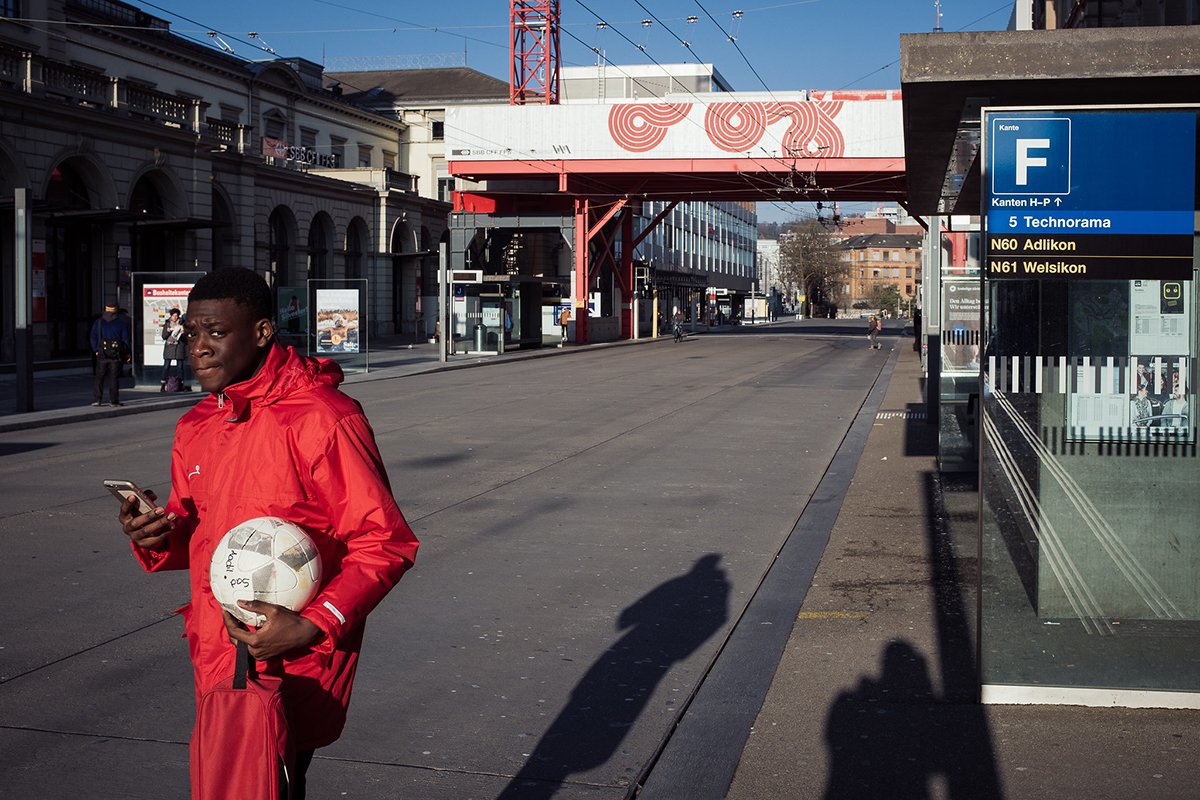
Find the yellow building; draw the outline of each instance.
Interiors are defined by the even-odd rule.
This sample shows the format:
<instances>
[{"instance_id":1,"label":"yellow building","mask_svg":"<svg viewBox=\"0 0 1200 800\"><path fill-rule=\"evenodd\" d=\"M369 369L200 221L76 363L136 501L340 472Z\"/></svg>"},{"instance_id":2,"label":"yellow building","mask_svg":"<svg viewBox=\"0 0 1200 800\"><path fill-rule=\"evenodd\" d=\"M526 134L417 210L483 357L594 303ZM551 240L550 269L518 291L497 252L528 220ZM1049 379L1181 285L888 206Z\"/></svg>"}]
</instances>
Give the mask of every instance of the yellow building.
<instances>
[{"instance_id":1,"label":"yellow building","mask_svg":"<svg viewBox=\"0 0 1200 800\"><path fill-rule=\"evenodd\" d=\"M908 310L916 298L921 277L922 236L913 234L877 233L851 236L836 245L846 266L839 305L843 312L852 312L857 304L867 303L871 311L881 310L892 317ZM899 308L878 309L875 304L880 291L889 286L895 287L899 295Z\"/></svg>"}]
</instances>

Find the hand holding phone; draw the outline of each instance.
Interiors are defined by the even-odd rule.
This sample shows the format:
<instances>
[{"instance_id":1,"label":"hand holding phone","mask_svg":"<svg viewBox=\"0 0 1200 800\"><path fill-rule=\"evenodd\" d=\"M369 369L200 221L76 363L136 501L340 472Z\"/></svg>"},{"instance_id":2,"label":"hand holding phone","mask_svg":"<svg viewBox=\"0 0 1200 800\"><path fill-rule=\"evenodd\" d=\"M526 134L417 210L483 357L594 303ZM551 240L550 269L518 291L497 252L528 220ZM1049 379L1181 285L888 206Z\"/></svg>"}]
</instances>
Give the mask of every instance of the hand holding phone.
<instances>
[{"instance_id":1,"label":"hand holding phone","mask_svg":"<svg viewBox=\"0 0 1200 800\"><path fill-rule=\"evenodd\" d=\"M110 479L103 481L104 486L123 503L131 497L136 497L138 502L135 510L140 515L147 514L153 512L157 506L155 500L131 481Z\"/></svg>"},{"instance_id":2,"label":"hand holding phone","mask_svg":"<svg viewBox=\"0 0 1200 800\"><path fill-rule=\"evenodd\" d=\"M167 537L173 528L175 519L174 513L167 513L157 506L154 495L141 489L133 481L121 480L104 480L104 484L122 503L122 509L118 517L123 531L136 544L141 547L154 550L161 550L167 543ZM132 506L126 510L132 500Z\"/></svg>"}]
</instances>

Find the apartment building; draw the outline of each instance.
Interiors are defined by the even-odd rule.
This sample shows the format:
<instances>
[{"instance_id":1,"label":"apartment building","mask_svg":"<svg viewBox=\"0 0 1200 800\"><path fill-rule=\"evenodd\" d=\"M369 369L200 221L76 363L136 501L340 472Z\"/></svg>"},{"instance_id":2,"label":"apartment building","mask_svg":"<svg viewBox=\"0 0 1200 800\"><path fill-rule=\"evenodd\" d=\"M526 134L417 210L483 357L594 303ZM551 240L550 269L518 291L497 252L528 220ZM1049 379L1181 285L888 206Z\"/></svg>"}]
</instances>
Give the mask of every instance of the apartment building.
<instances>
[{"instance_id":1,"label":"apartment building","mask_svg":"<svg viewBox=\"0 0 1200 800\"><path fill-rule=\"evenodd\" d=\"M923 236L916 234L875 233L854 235L839 242L836 246L846 267L844 282L841 287L842 297L839 307L846 311L857 307L883 311L890 316L899 316L908 312L917 296L921 275ZM881 291L888 287L896 288L896 307L879 309L877 301Z\"/></svg>"}]
</instances>

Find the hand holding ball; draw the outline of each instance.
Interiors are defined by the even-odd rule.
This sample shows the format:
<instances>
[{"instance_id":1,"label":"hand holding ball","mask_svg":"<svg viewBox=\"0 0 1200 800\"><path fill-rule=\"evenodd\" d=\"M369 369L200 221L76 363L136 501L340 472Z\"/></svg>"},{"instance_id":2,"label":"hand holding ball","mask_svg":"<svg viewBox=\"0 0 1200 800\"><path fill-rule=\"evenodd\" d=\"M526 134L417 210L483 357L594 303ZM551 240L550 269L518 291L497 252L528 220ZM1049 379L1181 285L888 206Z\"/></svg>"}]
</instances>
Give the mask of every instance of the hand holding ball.
<instances>
[{"instance_id":1,"label":"hand holding ball","mask_svg":"<svg viewBox=\"0 0 1200 800\"><path fill-rule=\"evenodd\" d=\"M259 600L283 606L298 613L317 595L321 577L320 555L313 541L303 529L293 523L274 517L259 517L242 522L225 534L214 551L210 565L210 581L213 594L219 604L246 625L260 626L266 618L241 608L236 601Z\"/></svg>"}]
</instances>

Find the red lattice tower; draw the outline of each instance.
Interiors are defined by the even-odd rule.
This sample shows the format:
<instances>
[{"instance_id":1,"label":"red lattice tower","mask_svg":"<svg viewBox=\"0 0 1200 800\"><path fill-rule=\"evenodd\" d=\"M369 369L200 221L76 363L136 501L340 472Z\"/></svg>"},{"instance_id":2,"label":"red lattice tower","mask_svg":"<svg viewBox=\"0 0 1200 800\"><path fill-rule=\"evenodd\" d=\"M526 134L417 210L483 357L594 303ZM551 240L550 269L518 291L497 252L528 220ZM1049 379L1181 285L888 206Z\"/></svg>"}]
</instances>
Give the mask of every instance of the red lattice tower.
<instances>
[{"instance_id":1,"label":"red lattice tower","mask_svg":"<svg viewBox=\"0 0 1200 800\"><path fill-rule=\"evenodd\" d=\"M510 0L510 104L557 104L559 100L559 65L560 61L559 4L557 0Z\"/></svg>"}]
</instances>

